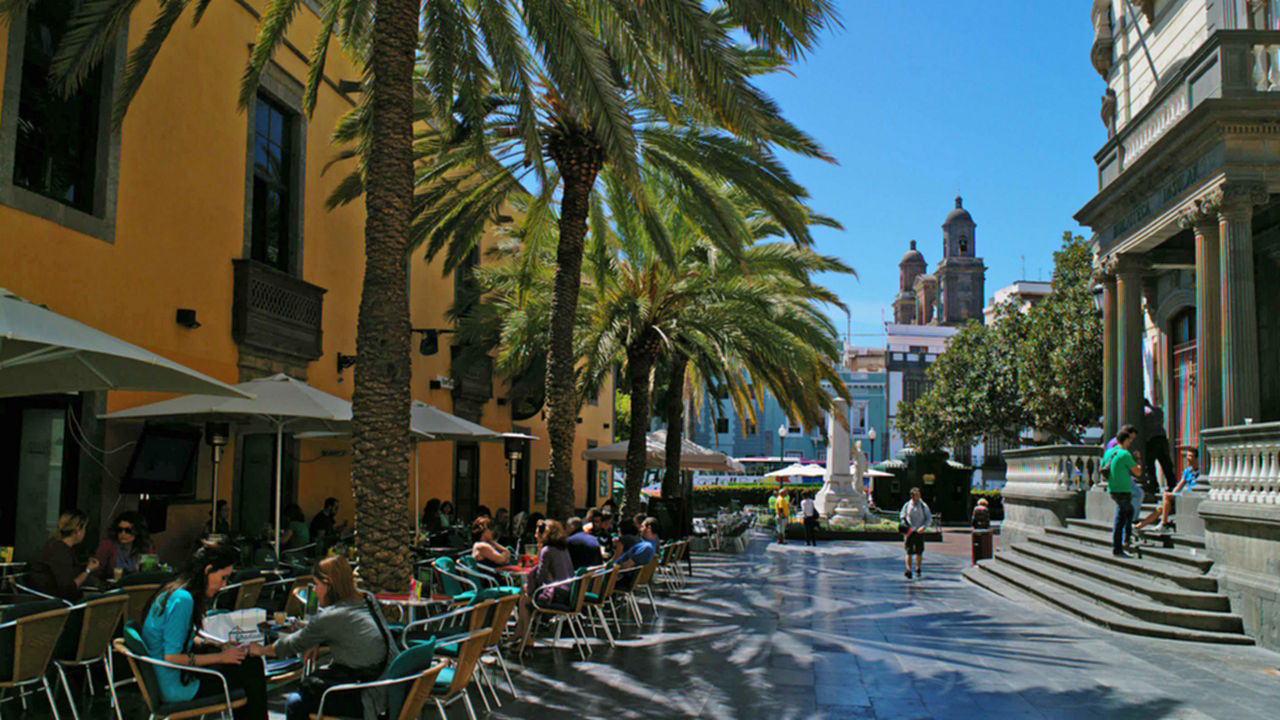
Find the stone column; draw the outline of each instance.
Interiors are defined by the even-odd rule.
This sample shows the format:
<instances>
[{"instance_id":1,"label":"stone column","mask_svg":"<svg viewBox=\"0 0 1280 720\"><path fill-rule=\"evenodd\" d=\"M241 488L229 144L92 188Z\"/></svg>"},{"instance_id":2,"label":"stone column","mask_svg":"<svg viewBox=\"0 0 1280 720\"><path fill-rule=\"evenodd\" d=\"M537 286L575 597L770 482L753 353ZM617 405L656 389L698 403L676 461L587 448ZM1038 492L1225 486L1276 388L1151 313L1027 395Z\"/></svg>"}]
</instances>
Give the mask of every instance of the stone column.
<instances>
[{"instance_id":1,"label":"stone column","mask_svg":"<svg viewBox=\"0 0 1280 720\"><path fill-rule=\"evenodd\" d=\"M1141 306L1142 263L1138 257L1125 255L1115 258L1117 306L1116 316L1118 383L1118 421L1120 425L1129 424L1139 427L1143 414L1143 367L1142 358L1143 320Z\"/></svg>"},{"instance_id":2,"label":"stone column","mask_svg":"<svg viewBox=\"0 0 1280 720\"><path fill-rule=\"evenodd\" d=\"M1268 196L1263 185L1255 183L1230 183L1222 186L1219 215L1221 279L1222 421L1224 425L1242 425L1246 418L1258 418L1260 411L1260 389L1252 226L1253 206L1267 202Z\"/></svg>"},{"instance_id":3,"label":"stone column","mask_svg":"<svg viewBox=\"0 0 1280 720\"><path fill-rule=\"evenodd\" d=\"M1103 364L1103 437L1104 443L1117 434L1119 428L1118 397L1117 381L1118 377L1117 352L1117 299L1116 280L1114 274L1104 274L1101 279L1103 290L1103 341L1104 345Z\"/></svg>"},{"instance_id":4,"label":"stone column","mask_svg":"<svg viewBox=\"0 0 1280 720\"><path fill-rule=\"evenodd\" d=\"M1195 379L1196 425L1198 433L1222 425L1221 382L1222 377L1220 287L1221 280L1219 246L1218 203L1215 197L1197 201L1194 208L1183 213L1182 225L1192 229L1195 236L1196 330L1196 366ZM1207 455L1202 451L1200 455L1202 470L1207 469Z\"/></svg>"}]
</instances>

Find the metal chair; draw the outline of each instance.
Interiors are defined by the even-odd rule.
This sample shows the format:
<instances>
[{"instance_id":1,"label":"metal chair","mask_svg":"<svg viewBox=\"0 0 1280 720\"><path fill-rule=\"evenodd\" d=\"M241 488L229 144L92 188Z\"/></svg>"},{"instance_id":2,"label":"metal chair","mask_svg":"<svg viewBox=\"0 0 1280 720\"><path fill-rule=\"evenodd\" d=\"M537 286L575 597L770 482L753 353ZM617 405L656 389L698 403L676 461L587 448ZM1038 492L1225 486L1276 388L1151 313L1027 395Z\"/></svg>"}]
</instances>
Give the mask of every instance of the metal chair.
<instances>
[{"instance_id":1,"label":"metal chair","mask_svg":"<svg viewBox=\"0 0 1280 720\"><path fill-rule=\"evenodd\" d=\"M388 695L388 717L394 720L411 720L420 717L427 702L431 699L432 689L440 673L446 669L446 662L432 664L434 647L424 646L403 652L392 662L383 678L377 681L336 685L325 689L321 696L317 712L310 716L315 720L337 717L324 713L326 701L340 693L362 691L369 689L386 688Z\"/></svg>"},{"instance_id":2,"label":"metal chair","mask_svg":"<svg viewBox=\"0 0 1280 720\"><path fill-rule=\"evenodd\" d=\"M265 578L255 577L223 588L220 594L235 595L231 610L241 610L257 607L258 599L266 582Z\"/></svg>"},{"instance_id":3,"label":"metal chair","mask_svg":"<svg viewBox=\"0 0 1280 720\"><path fill-rule=\"evenodd\" d=\"M434 628L439 635L450 636L468 634L487 628L491 628L499 600L488 599L447 613L411 623L407 625L402 635L402 641L406 647L418 646L425 632ZM436 640L434 647L435 654L460 662L463 648L462 643L443 640ZM484 691L482 682L487 682L497 704L502 705L485 668L480 665L481 681L476 683L487 712L492 709Z\"/></svg>"},{"instance_id":4,"label":"metal chair","mask_svg":"<svg viewBox=\"0 0 1280 720\"><path fill-rule=\"evenodd\" d=\"M579 577L573 577L544 585L538 589L552 588L567 587L569 591L569 599L566 605L540 604L537 599L537 593L532 596L530 606L534 615L526 629L526 634L521 643L521 656L534 632L534 626L545 616L557 624L553 643L558 643L564 625L568 625L581 659L586 660L586 652L583 648L586 644L585 631L581 626L580 622L587 584L592 580L593 573Z\"/></svg>"},{"instance_id":5,"label":"metal chair","mask_svg":"<svg viewBox=\"0 0 1280 720\"><path fill-rule=\"evenodd\" d=\"M71 607L68 622L53 660L74 717L79 720L79 714L75 699L72 694L66 670L70 668L84 668L89 692L93 693L91 669L94 664L101 663L105 670L111 705L119 720L121 715L114 684L114 665L111 653L111 641L127 608L128 599L125 595L117 593L90 600Z\"/></svg>"},{"instance_id":6,"label":"metal chair","mask_svg":"<svg viewBox=\"0 0 1280 720\"><path fill-rule=\"evenodd\" d=\"M449 640L457 643L459 647L458 657L453 667L442 670L437 676L432 688L431 695L443 720L447 720L446 708L461 698L471 720L476 720L476 715L467 691L476 666L484 649L486 639L491 631L486 627Z\"/></svg>"},{"instance_id":7,"label":"metal chair","mask_svg":"<svg viewBox=\"0 0 1280 720\"><path fill-rule=\"evenodd\" d=\"M609 607L613 613L615 623L621 633L620 625L617 620L616 613L612 606L613 596L621 569L615 565L597 573L598 580L592 590L588 590L584 596L584 605L589 609L588 616L591 620L594 628L595 620L599 619L599 627L603 628L607 642L612 648L616 645L605 614L605 608Z\"/></svg>"},{"instance_id":8,"label":"metal chair","mask_svg":"<svg viewBox=\"0 0 1280 720\"><path fill-rule=\"evenodd\" d=\"M42 601L10 608L5 613L9 620L0 623L0 667L0 696L11 689L18 689L20 701L26 709L24 690L28 687L38 684L43 686L55 720L59 719L55 698L46 675L56 645L70 613L66 605L51 601Z\"/></svg>"},{"instance_id":9,"label":"metal chair","mask_svg":"<svg viewBox=\"0 0 1280 720\"><path fill-rule=\"evenodd\" d=\"M150 720L181 720L219 713L228 713L248 703L242 689L232 690L222 674L212 669L174 664L148 656L146 647L141 638L139 625L130 621L125 624L124 637L114 640L113 647L114 651L125 656L136 679L144 702L148 708ZM223 690L222 698L199 697L187 702L163 702L154 670L159 667L169 668L199 675L213 676L219 679Z\"/></svg>"}]
</instances>

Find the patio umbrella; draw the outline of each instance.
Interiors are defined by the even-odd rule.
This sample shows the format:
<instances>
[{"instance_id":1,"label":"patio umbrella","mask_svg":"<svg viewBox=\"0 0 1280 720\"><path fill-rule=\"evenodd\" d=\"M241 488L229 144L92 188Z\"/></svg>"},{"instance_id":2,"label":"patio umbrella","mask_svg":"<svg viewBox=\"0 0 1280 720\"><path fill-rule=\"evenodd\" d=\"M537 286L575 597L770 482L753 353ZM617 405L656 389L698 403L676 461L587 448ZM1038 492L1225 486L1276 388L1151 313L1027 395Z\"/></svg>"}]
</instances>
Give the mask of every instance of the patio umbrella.
<instances>
[{"instance_id":1,"label":"patio umbrella","mask_svg":"<svg viewBox=\"0 0 1280 720\"><path fill-rule=\"evenodd\" d=\"M825 471L821 465L811 464L795 463L791 465L768 473L763 477L772 478L801 477L824 477Z\"/></svg>"},{"instance_id":2,"label":"patio umbrella","mask_svg":"<svg viewBox=\"0 0 1280 720\"><path fill-rule=\"evenodd\" d=\"M275 551L278 560L280 556L280 524L282 489L282 436L286 429L296 432L346 433L349 429L352 414L351 403L283 374L238 384L235 388L249 397L223 397L208 395L188 395L104 415L105 419L120 420L166 420L189 423L212 420L234 423L241 433L262 430L274 431L276 436L276 464ZM213 500L215 514L217 480L215 471Z\"/></svg>"},{"instance_id":3,"label":"patio umbrella","mask_svg":"<svg viewBox=\"0 0 1280 720\"><path fill-rule=\"evenodd\" d=\"M739 472L744 470L742 464L722 453L698 445L686 439L681 440L681 470L693 470ZM625 464L628 445L628 440L605 446L591 449L584 452L582 457L587 460L595 460L616 466ZM658 430L645 436L645 450L646 466L650 468L665 467L666 430Z\"/></svg>"},{"instance_id":4,"label":"patio umbrella","mask_svg":"<svg viewBox=\"0 0 1280 720\"><path fill-rule=\"evenodd\" d=\"M87 391L124 390L181 393L196 392L219 396L248 398L244 392L144 349L24 299L0 287L0 397Z\"/></svg>"}]
</instances>

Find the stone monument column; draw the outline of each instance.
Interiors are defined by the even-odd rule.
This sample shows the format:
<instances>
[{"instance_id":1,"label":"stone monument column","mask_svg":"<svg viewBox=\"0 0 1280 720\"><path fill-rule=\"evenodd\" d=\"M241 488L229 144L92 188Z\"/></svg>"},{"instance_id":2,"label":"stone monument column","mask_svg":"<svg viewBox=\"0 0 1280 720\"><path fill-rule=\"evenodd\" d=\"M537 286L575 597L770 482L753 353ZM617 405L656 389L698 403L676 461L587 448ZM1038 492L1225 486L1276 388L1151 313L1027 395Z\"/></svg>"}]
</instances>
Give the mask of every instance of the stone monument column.
<instances>
[{"instance_id":1,"label":"stone monument column","mask_svg":"<svg viewBox=\"0 0 1280 720\"><path fill-rule=\"evenodd\" d=\"M848 419L848 403L843 398L835 397L828 418L828 444L827 459L823 487L816 495L815 504L820 514L829 519L833 517L836 509L843 502L846 507L853 506L860 518L865 507L865 499L861 492L854 489L852 476L850 472L850 444L848 430L841 421Z\"/></svg>"},{"instance_id":2,"label":"stone monument column","mask_svg":"<svg viewBox=\"0 0 1280 720\"><path fill-rule=\"evenodd\" d=\"M1114 274L1107 273L1102 276L1103 300L1103 432L1104 440L1114 437L1118 431L1118 402L1117 381L1118 377L1117 356L1117 301L1116 282Z\"/></svg>"},{"instance_id":3,"label":"stone monument column","mask_svg":"<svg viewBox=\"0 0 1280 720\"><path fill-rule=\"evenodd\" d=\"M1260 412L1260 389L1252 228L1253 206L1267 202L1268 196L1263 185L1255 183L1229 184L1222 186L1219 219L1221 272L1222 364L1222 420L1224 425L1242 425L1246 418L1258 419Z\"/></svg>"},{"instance_id":4,"label":"stone monument column","mask_svg":"<svg viewBox=\"0 0 1280 720\"><path fill-rule=\"evenodd\" d=\"M1195 234L1196 344L1195 401L1197 414L1194 420L1198 433L1222 424L1222 409L1220 397L1222 369L1221 361L1220 259L1218 213L1218 201L1215 197L1196 201L1195 208L1185 212L1182 217L1182 226L1191 228ZM1200 457L1202 473L1208 472L1208 456L1202 451Z\"/></svg>"},{"instance_id":5,"label":"stone monument column","mask_svg":"<svg viewBox=\"0 0 1280 720\"><path fill-rule=\"evenodd\" d=\"M1141 305L1141 262L1136 256L1117 256L1115 264L1117 295L1117 353L1118 375L1118 421L1119 425L1130 424L1139 427L1143 416L1143 365L1142 358L1143 324Z\"/></svg>"}]
</instances>

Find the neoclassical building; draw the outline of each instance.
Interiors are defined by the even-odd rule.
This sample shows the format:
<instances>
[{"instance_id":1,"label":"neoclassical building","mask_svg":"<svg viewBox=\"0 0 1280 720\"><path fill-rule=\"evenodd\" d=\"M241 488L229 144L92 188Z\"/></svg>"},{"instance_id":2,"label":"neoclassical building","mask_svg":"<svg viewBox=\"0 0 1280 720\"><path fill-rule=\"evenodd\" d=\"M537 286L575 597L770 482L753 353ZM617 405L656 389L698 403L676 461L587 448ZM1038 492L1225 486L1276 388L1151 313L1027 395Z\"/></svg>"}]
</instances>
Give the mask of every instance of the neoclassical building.
<instances>
[{"instance_id":1,"label":"neoclassical building","mask_svg":"<svg viewBox=\"0 0 1280 720\"><path fill-rule=\"evenodd\" d=\"M1096 154L1097 191L1074 217L1094 232L1099 303L1104 318L1104 433L1108 438L1124 423L1140 423L1145 398L1165 407L1166 429L1175 446L1200 448L1203 476L1210 488L1201 501L1178 504L1179 528L1201 541L1246 632L1263 644L1280 648L1280 581L1280 422L1280 267L1280 47L1280 2L1273 0L1095 0L1091 9L1095 35L1090 59L1103 80L1100 115L1107 137Z\"/></svg>"},{"instance_id":2,"label":"neoclassical building","mask_svg":"<svg viewBox=\"0 0 1280 720\"><path fill-rule=\"evenodd\" d=\"M947 216L942 226L943 258L933 274L926 274L927 263L913 240L908 251L900 262L900 291L893 303L895 323L907 325L934 325L957 326L974 319L981 319L984 302L985 267L981 258L976 257L975 223L969 213L962 205L962 198L956 197L954 208Z\"/></svg>"}]
</instances>

